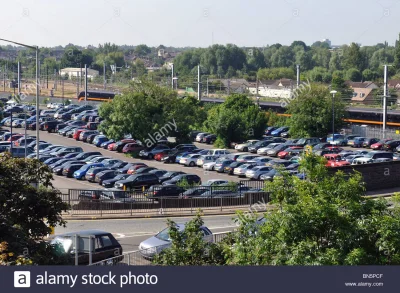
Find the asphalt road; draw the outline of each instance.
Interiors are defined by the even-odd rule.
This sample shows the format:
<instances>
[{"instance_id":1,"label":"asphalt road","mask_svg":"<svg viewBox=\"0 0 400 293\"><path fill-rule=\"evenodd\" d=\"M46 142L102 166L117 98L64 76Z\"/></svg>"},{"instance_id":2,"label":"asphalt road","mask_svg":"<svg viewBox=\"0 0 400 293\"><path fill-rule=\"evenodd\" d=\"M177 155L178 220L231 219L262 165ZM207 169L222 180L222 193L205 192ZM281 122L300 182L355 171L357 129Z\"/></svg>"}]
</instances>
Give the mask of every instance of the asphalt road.
<instances>
[{"instance_id":1,"label":"asphalt road","mask_svg":"<svg viewBox=\"0 0 400 293\"><path fill-rule=\"evenodd\" d=\"M93 229L104 230L113 234L121 244L125 252L133 251L138 249L138 245L144 240L154 235L166 227L167 218L145 218L143 219L124 219L102 220L87 220L83 221L77 220L69 220L66 228L60 227L56 227L55 231L55 235L66 233ZM234 215L221 215L217 216L203 216L204 224L214 233L225 232L232 231L236 226L232 219L233 219ZM192 217L180 217L176 218L169 218L177 223L183 223L189 221Z\"/></svg>"},{"instance_id":2,"label":"asphalt road","mask_svg":"<svg viewBox=\"0 0 400 293\"><path fill-rule=\"evenodd\" d=\"M201 168L197 167L187 167L177 164L166 164L153 160L147 160L133 159L125 156L124 154L102 149L90 144L84 143L70 138L66 138L57 134L51 133L51 134L45 131L40 131L39 138L55 145L76 146L82 147L84 151L100 151L104 156L130 162L144 162L149 166L170 171L182 171L200 176L203 182L204 182L210 179L223 179L237 182L246 179L235 176L230 176L223 173L219 173L212 171L205 171ZM68 189L98 189L103 187L95 183L90 183L86 181L79 181L73 178L67 178L64 176L60 176L54 175L54 186L62 191L66 191ZM200 148L206 148L210 149L214 146L205 144L195 144ZM36 136L36 131L27 131L28 135ZM13 129L14 133L23 132L23 128L17 130Z\"/></svg>"}]
</instances>

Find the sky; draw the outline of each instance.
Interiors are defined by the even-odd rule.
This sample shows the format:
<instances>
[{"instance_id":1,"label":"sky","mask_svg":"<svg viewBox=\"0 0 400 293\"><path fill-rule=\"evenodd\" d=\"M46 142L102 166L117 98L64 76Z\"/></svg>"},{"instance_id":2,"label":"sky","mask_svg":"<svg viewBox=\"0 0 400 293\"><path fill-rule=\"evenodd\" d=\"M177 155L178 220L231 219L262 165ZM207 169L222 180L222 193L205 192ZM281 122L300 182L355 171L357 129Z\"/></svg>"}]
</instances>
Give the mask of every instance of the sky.
<instances>
[{"instance_id":1,"label":"sky","mask_svg":"<svg viewBox=\"0 0 400 293\"><path fill-rule=\"evenodd\" d=\"M379 1L375 0L203 0L51 0L0 0L1 21L0 38L13 40L30 45L50 47L60 45L64 46L70 43L82 46L102 44L106 42L131 45L146 44L151 47L161 45L179 47L207 47L213 44L225 44L229 43L247 47L252 46L261 47L277 43L288 45L295 40L301 40L310 45L316 41L329 38L334 46L355 42L364 45L371 45L386 42L393 46L400 33L400 0Z\"/></svg>"}]
</instances>

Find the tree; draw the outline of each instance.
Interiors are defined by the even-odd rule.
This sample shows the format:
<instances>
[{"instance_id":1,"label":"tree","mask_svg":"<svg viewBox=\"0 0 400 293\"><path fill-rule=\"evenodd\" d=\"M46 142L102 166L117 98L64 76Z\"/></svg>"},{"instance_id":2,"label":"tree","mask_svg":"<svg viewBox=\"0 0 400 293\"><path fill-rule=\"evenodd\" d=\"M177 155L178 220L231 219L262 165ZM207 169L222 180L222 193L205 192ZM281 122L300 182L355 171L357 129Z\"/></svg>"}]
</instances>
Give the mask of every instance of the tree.
<instances>
[{"instance_id":1,"label":"tree","mask_svg":"<svg viewBox=\"0 0 400 293\"><path fill-rule=\"evenodd\" d=\"M365 69L362 73L363 80L366 81L372 81L376 79L377 77L377 73L373 71L370 69Z\"/></svg>"},{"instance_id":2,"label":"tree","mask_svg":"<svg viewBox=\"0 0 400 293\"><path fill-rule=\"evenodd\" d=\"M11 264L21 259L28 260L34 264L41 264L58 263L60 260L53 246L48 244L41 239L51 232L50 226L65 225L65 221L61 218L61 213L67 211L68 205L62 201L60 191L54 189L51 183L52 173L47 166L33 159L14 159L7 154L0 157L0 175L2 179L0 186L0 243L3 243L3 252L9 256L5 262ZM37 188L31 184L40 181L40 188Z\"/></svg>"},{"instance_id":3,"label":"tree","mask_svg":"<svg viewBox=\"0 0 400 293\"><path fill-rule=\"evenodd\" d=\"M356 82L361 82L362 80L362 76L361 72L357 69L356 68L352 68L346 71L346 78L349 80Z\"/></svg>"},{"instance_id":4,"label":"tree","mask_svg":"<svg viewBox=\"0 0 400 293\"><path fill-rule=\"evenodd\" d=\"M261 80L272 80L284 78L293 79L295 78L295 74L294 69L290 68L264 68L259 70L257 73L257 77Z\"/></svg>"},{"instance_id":5,"label":"tree","mask_svg":"<svg viewBox=\"0 0 400 293\"><path fill-rule=\"evenodd\" d=\"M394 57L394 66L397 72L400 71L400 33L399 35L399 40L396 41Z\"/></svg>"},{"instance_id":6,"label":"tree","mask_svg":"<svg viewBox=\"0 0 400 293\"><path fill-rule=\"evenodd\" d=\"M100 115L105 118L100 128L111 138L120 139L125 135L129 134L136 139L140 140L144 145L148 147L154 143L149 135L155 138L156 140L164 136L176 137L178 141L187 139L192 126L200 126L205 118L205 114L199 106L198 101L193 98L178 98L176 92L168 88L158 86L145 80L135 82L132 82L129 90L115 97L112 102L102 104L99 110Z\"/></svg>"},{"instance_id":7,"label":"tree","mask_svg":"<svg viewBox=\"0 0 400 293\"><path fill-rule=\"evenodd\" d=\"M135 53L140 56L144 56L148 55L151 51L151 50L147 45L143 44L136 46L135 49Z\"/></svg>"},{"instance_id":8,"label":"tree","mask_svg":"<svg viewBox=\"0 0 400 293\"><path fill-rule=\"evenodd\" d=\"M217 140L216 145L223 147L229 146L231 142L237 142L245 140L249 138L260 137L264 132L267 122L267 118L265 113L261 112L257 106L245 95L234 94L227 97L224 103L213 108L208 113L208 117L204 124L205 128L217 135Z\"/></svg>"},{"instance_id":9,"label":"tree","mask_svg":"<svg viewBox=\"0 0 400 293\"><path fill-rule=\"evenodd\" d=\"M169 231L169 236L171 240L171 246L155 256L153 263L158 265L179 266L191 266L208 265L212 264L215 265L224 263L223 252L217 244L207 242L203 240L204 235L200 228L204 224L199 211L195 218L188 222L185 226L184 230L180 231L176 223L168 219L167 224Z\"/></svg>"},{"instance_id":10,"label":"tree","mask_svg":"<svg viewBox=\"0 0 400 293\"><path fill-rule=\"evenodd\" d=\"M331 127L332 123L332 96L327 87L316 84L311 84L310 88L305 88L299 91L295 98L289 103L287 112L292 115L290 121L290 134L294 137L321 137L327 135L329 131L332 131ZM340 96L336 96L334 103L335 113L335 125L338 129L344 124L342 119L345 113L345 106Z\"/></svg>"},{"instance_id":11,"label":"tree","mask_svg":"<svg viewBox=\"0 0 400 293\"><path fill-rule=\"evenodd\" d=\"M62 68L73 67L79 67L85 65L83 64L91 65L93 61L93 57L89 54L87 52L83 52L77 48L75 47L68 47L70 48L66 49L60 62L60 64Z\"/></svg>"},{"instance_id":12,"label":"tree","mask_svg":"<svg viewBox=\"0 0 400 293\"><path fill-rule=\"evenodd\" d=\"M387 209L385 200L376 201L364 198L365 190L361 174L356 172L352 174L346 175L342 172L330 172L324 165L323 158L311 155L303 158L301 164L308 180L300 180L295 176L289 176L286 172L282 172L283 176L265 186L271 193L272 202L279 207L265 215L265 222L254 232L254 219L249 217L234 234L234 244L229 247L225 245L225 256L228 265L398 265L400 261L400 230L400 212L398 207L392 211Z\"/></svg>"},{"instance_id":13,"label":"tree","mask_svg":"<svg viewBox=\"0 0 400 293\"><path fill-rule=\"evenodd\" d=\"M363 70L363 64L364 60L362 55L360 51L360 47L357 44L353 43L349 46L344 47L343 54L343 60L342 64L344 69L349 70L347 69L355 68L359 70Z\"/></svg>"}]
</instances>

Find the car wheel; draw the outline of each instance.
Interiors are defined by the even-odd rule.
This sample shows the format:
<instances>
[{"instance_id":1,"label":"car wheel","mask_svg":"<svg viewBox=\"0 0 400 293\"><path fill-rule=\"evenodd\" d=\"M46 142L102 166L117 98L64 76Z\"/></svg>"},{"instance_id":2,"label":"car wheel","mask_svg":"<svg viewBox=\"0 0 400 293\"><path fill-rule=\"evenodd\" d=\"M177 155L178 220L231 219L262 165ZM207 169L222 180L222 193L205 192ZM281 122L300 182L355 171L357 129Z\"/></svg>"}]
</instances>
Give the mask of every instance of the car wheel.
<instances>
[{"instance_id":1,"label":"car wheel","mask_svg":"<svg viewBox=\"0 0 400 293\"><path fill-rule=\"evenodd\" d=\"M154 158L153 154L149 154L148 157L148 159L152 160Z\"/></svg>"},{"instance_id":2,"label":"car wheel","mask_svg":"<svg viewBox=\"0 0 400 293\"><path fill-rule=\"evenodd\" d=\"M244 147L243 150L243 152L248 152L248 148L246 147Z\"/></svg>"},{"instance_id":3,"label":"car wheel","mask_svg":"<svg viewBox=\"0 0 400 293\"><path fill-rule=\"evenodd\" d=\"M195 163L193 161L189 163L189 167L194 167Z\"/></svg>"}]
</instances>

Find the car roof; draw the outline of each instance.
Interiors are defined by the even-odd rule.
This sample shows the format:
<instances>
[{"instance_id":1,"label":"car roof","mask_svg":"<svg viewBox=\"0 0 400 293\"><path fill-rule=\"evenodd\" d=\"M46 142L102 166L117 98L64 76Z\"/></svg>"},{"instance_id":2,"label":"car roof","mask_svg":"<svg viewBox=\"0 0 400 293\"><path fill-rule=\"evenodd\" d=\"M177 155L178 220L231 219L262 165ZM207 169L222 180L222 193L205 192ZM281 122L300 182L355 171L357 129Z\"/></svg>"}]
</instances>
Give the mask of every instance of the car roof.
<instances>
[{"instance_id":1,"label":"car roof","mask_svg":"<svg viewBox=\"0 0 400 293\"><path fill-rule=\"evenodd\" d=\"M106 234L110 234L112 233L101 230L92 229L90 230L86 230L74 232L70 232L63 234L55 235L55 237L70 236L78 235L81 236L99 235Z\"/></svg>"}]
</instances>

